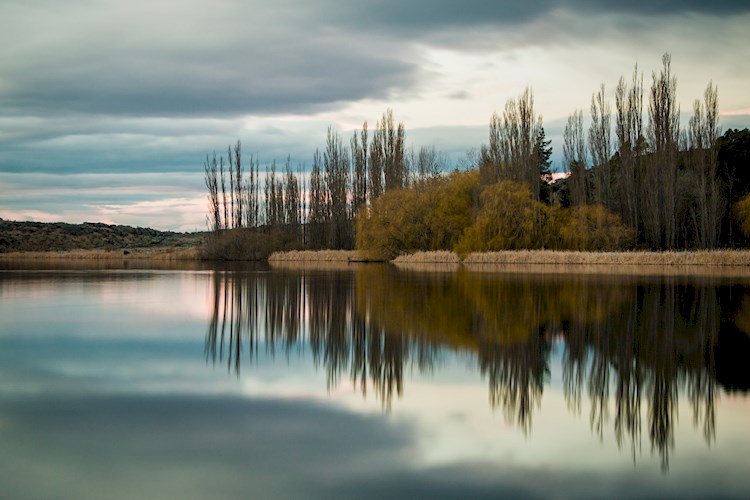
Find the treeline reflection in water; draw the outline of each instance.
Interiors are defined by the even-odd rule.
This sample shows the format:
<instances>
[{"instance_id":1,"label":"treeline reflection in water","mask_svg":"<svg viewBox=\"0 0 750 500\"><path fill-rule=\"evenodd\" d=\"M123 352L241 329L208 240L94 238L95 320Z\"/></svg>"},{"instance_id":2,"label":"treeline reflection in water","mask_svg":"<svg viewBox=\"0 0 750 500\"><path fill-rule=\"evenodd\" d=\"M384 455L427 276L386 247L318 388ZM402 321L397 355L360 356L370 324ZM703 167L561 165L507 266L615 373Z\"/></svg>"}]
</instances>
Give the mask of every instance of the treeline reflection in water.
<instances>
[{"instance_id":1,"label":"treeline reflection in water","mask_svg":"<svg viewBox=\"0 0 750 500\"><path fill-rule=\"evenodd\" d=\"M388 410L395 396L403 395L405 370L416 369L422 372L439 369L442 354L448 351L468 352L489 384L489 405L502 411L508 421L528 433L549 377L554 345L562 345L563 392L570 412L588 412L592 431L602 437L612 421L617 445L631 450L634 461L645 436L666 470L673 445L679 397L688 399L693 423L710 445L716 433L717 355L722 329L735 328L743 316L744 287L723 285L710 278L631 278L619 276L490 274L463 270L446 273L411 272L387 266L366 266L352 271L215 272L213 276L213 313L207 332L205 350L208 362L225 364L239 375L240 367L263 353L288 355L301 347L308 347L317 366L325 370L330 388L346 377L366 395L372 391Z\"/></svg>"}]
</instances>

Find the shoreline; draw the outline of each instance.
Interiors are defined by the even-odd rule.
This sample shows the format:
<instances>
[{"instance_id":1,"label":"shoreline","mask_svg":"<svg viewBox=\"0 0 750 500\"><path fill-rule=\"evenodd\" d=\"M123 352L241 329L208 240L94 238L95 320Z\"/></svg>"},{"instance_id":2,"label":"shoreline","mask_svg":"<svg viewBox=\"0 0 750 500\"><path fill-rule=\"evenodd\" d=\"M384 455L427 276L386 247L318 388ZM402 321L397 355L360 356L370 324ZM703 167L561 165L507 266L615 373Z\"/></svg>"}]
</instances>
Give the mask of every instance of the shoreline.
<instances>
[{"instance_id":1,"label":"shoreline","mask_svg":"<svg viewBox=\"0 0 750 500\"><path fill-rule=\"evenodd\" d=\"M19 251L0 253L0 261L21 261L25 260L42 261L57 261L72 260L81 261L90 260L94 261L119 260L177 261L200 261L200 250L196 247L148 247L146 248L111 249L85 249L38 251Z\"/></svg>"},{"instance_id":2,"label":"shoreline","mask_svg":"<svg viewBox=\"0 0 750 500\"><path fill-rule=\"evenodd\" d=\"M571 272L633 274L735 274L750 275L750 250L731 250L668 252L591 252L536 250L517 250L500 252L472 253L463 258L452 252L418 252L400 256L389 262L403 269L432 271L466 269L470 271L492 271L558 273ZM143 248L17 252L0 253L0 261L12 262L25 261L118 261L211 262L201 258L201 249L197 247L149 247ZM299 267L337 264L339 268L385 262L358 251L331 250L274 252L267 260L274 267Z\"/></svg>"}]
</instances>

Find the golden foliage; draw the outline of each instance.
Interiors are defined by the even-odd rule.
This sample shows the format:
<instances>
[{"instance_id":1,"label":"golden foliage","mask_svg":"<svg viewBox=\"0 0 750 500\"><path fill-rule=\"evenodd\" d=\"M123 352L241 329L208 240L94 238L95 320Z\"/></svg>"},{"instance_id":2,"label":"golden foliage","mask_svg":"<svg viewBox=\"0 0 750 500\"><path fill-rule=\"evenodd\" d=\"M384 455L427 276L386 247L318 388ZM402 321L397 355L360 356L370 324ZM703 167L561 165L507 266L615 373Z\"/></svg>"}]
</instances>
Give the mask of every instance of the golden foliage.
<instances>
[{"instance_id":1,"label":"golden foliage","mask_svg":"<svg viewBox=\"0 0 750 500\"><path fill-rule=\"evenodd\" d=\"M486 187L481 195L481 207L472 225L468 228L455 250L463 254L474 251L492 251L516 249L541 248L542 244L542 226L539 222L547 207L533 200L527 186L508 181L503 181Z\"/></svg>"},{"instance_id":2,"label":"golden foliage","mask_svg":"<svg viewBox=\"0 0 750 500\"><path fill-rule=\"evenodd\" d=\"M443 250L451 248L459 239L465 228L471 223L474 203L479 185L479 177L478 170L464 173L455 172L445 178L437 178L429 182L422 190L393 190L386 192L376 199L368 209L363 210L358 214L356 225L357 231L356 244L357 250L366 251L384 259L391 259L400 254L409 252Z\"/></svg>"},{"instance_id":3,"label":"golden foliage","mask_svg":"<svg viewBox=\"0 0 750 500\"><path fill-rule=\"evenodd\" d=\"M741 232L748 238L750 238L750 194L747 194L738 201L735 205L735 216L740 224Z\"/></svg>"},{"instance_id":4,"label":"golden foliage","mask_svg":"<svg viewBox=\"0 0 750 500\"><path fill-rule=\"evenodd\" d=\"M570 250L589 251L615 251L633 247L635 240L635 232L624 224L619 216L608 211L601 205L582 205L573 208L568 211L559 210L560 216L556 223L559 230L560 239L558 248Z\"/></svg>"},{"instance_id":5,"label":"golden foliage","mask_svg":"<svg viewBox=\"0 0 750 500\"><path fill-rule=\"evenodd\" d=\"M600 206L580 206L570 210L555 206L549 206L534 199L526 184L504 181L481 187L478 169L467 172L455 172L446 177L433 179L419 189L388 191L375 200L369 208L360 211L357 220L357 250L370 252L382 259L391 259L403 253L449 250L465 255L470 253L543 248L598 251L611 251L631 248L634 243L634 231L623 224L620 218Z\"/></svg>"}]
</instances>

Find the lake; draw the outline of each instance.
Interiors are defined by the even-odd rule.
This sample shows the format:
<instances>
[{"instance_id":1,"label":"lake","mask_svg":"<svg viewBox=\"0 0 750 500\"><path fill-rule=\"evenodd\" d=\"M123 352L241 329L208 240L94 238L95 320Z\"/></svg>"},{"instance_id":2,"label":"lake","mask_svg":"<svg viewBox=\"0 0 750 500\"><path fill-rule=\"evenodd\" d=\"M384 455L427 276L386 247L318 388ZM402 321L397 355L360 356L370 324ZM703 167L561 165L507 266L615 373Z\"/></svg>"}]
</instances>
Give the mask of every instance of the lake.
<instances>
[{"instance_id":1,"label":"lake","mask_svg":"<svg viewBox=\"0 0 750 500\"><path fill-rule=\"evenodd\" d=\"M485 271L460 268L415 268L373 264L311 268L247 266L142 269L90 264L45 269L5 263L0 283L0 497L15 498L473 498L750 497L750 279L728 276L628 275Z\"/></svg>"}]
</instances>

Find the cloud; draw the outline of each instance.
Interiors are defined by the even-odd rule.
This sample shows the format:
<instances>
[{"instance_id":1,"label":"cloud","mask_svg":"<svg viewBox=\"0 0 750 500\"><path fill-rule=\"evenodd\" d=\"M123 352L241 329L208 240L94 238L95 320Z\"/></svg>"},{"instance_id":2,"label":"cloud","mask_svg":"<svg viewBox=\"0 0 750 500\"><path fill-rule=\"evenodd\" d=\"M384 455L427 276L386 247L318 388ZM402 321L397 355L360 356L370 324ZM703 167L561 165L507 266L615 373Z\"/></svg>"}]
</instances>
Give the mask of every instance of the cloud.
<instances>
[{"instance_id":1,"label":"cloud","mask_svg":"<svg viewBox=\"0 0 750 500\"><path fill-rule=\"evenodd\" d=\"M321 0L317 2L224 0L220 2L157 0L138 2L73 0L69 2L8 0L0 6L0 173L95 174L201 172L205 156L241 139L245 155L258 154L261 164L291 156L293 164L309 163L316 147L323 145L329 123L347 135L366 120L372 125L389 106L407 126L407 141L449 151L454 159L483 142L487 132L476 134L476 126L486 127L491 114L528 85L534 87L538 111L548 120L560 119L577 108L587 109L591 94L603 80L610 92L637 60L648 78L663 51L672 51L680 101L687 110L711 78L718 84L722 110L745 112L748 107L746 88L748 76L750 4L737 1L596 2L591 0L524 2L471 0L461 3L445 0L425 2ZM0 209L55 211L49 200L35 198L44 206L9 204L4 195ZM58 213L81 212L76 199L63 200L60 192ZM454 129L457 134L426 137L425 130ZM104 201L114 205L126 205L125 198Z\"/></svg>"},{"instance_id":2,"label":"cloud","mask_svg":"<svg viewBox=\"0 0 750 500\"><path fill-rule=\"evenodd\" d=\"M44 116L61 113L103 114L129 116L236 116L285 112L309 112L369 96L385 97L393 90L411 85L419 68L407 61L410 50L394 51L386 39L374 46L371 39L352 44L353 33L323 24L312 5L288 5L302 10L290 13L283 2L273 7L232 2L220 5L186 4L161 1L141 4L105 2L93 8L86 2L70 2L64 12L43 4L32 7L13 5L0 41L9 48L2 60L4 73L0 105L11 113ZM17 41L34 32L29 43Z\"/></svg>"}]
</instances>

